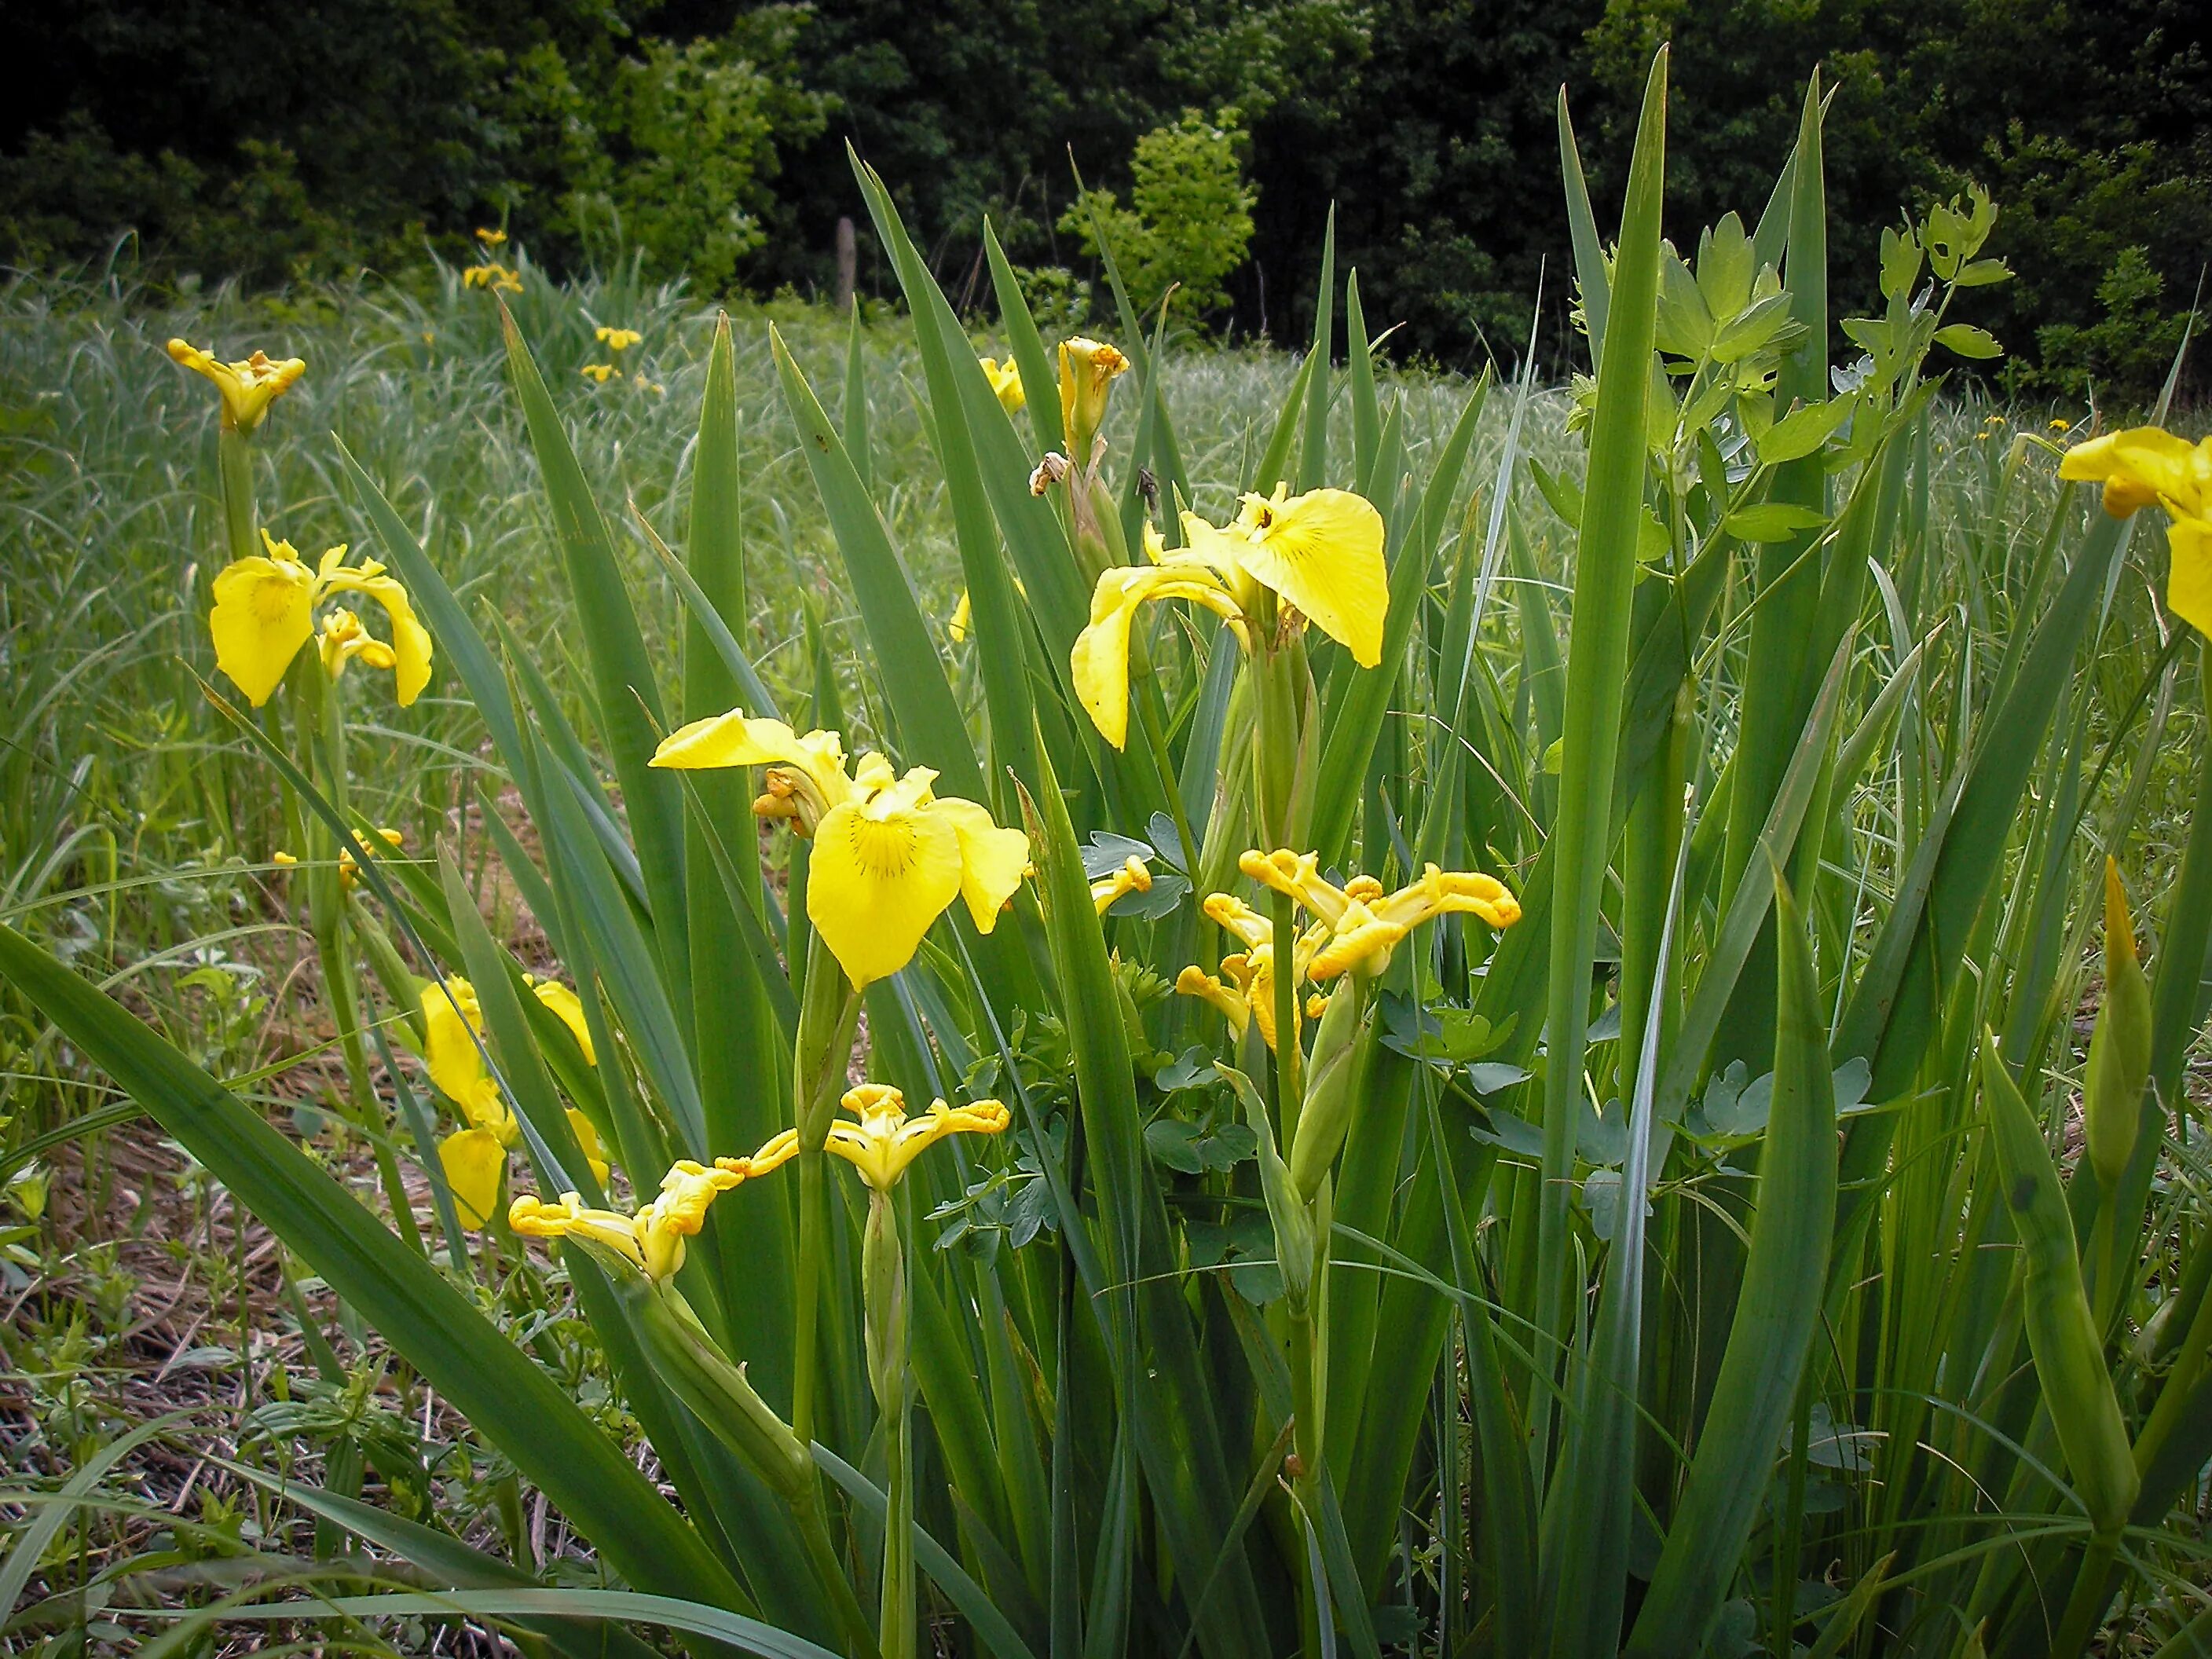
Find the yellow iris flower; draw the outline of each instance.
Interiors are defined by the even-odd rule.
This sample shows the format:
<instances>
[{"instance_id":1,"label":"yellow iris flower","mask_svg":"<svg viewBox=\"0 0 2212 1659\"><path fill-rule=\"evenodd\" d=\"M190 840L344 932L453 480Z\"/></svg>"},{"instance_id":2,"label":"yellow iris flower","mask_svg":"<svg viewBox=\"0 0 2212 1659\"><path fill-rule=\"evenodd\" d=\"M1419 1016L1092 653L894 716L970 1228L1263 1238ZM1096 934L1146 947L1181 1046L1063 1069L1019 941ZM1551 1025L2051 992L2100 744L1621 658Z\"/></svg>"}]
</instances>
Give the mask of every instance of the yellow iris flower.
<instances>
[{"instance_id":1,"label":"yellow iris flower","mask_svg":"<svg viewBox=\"0 0 2212 1659\"><path fill-rule=\"evenodd\" d=\"M487 291L516 293L523 291L524 286L517 271L499 264L487 261L483 264L464 270L462 278L465 287L483 289Z\"/></svg>"},{"instance_id":2,"label":"yellow iris flower","mask_svg":"<svg viewBox=\"0 0 2212 1659\"><path fill-rule=\"evenodd\" d=\"M222 423L226 428L248 434L259 425L270 403L304 375L306 365L302 359L272 360L258 349L243 362L226 362L178 337L167 342L167 354L178 363L204 375L218 387L222 403Z\"/></svg>"},{"instance_id":3,"label":"yellow iris flower","mask_svg":"<svg viewBox=\"0 0 2212 1659\"><path fill-rule=\"evenodd\" d=\"M1315 854L1252 850L1240 859L1242 872L1263 886L1289 895L1315 919L1294 940L1294 968L1297 983L1325 981L1349 972L1370 980L1387 968L1392 950L1420 922L1447 914L1473 914L1497 929L1518 921L1522 909L1509 890L1487 874L1444 872L1431 863L1419 879L1390 894L1371 876L1354 876L1340 889L1320 876ZM1176 989L1215 1006L1241 1036L1248 1021L1256 1020L1266 1042L1274 1047L1274 931L1273 921L1232 895L1216 893L1206 898L1204 914L1244 945L1244 951L1224 957L1218 979L1189 965L1179 975Z\"/></svg>"},{"instance_id":4,"label":"yellow iris flower","mask_svg":"<svg viewBox=\"0 0 2212 1659\"><path fill-rule=\"evenodd\" d=\"M1009 415L1018 412L1025 407L1026 398L1018 364L1010 357L1003 362L990 357L978 357L979 363L985 374L994 392Z\"/></svg>"},{"instance_id":5,"label":"yellow iris flower","mask_svg":"<svg viewBox=\"0 0 2212 1659\"><path fill-rule=\"evenodd\" d=\"M812 837L806 901L809 918L856 988L890 976L909 963L932 923L958 898L965 901L977 932L988 934L1030 866L1024 832L996 826L986 808L965 799L933 796L934 770L917 767L897 777L884 756L868 753L848 775L838 733L817 730L800 737L781 721L750 719L735 711L687 725L661 742L652 765L689 769L759 765L769 769L754 812L764 817L789 817L798 833Z\"/></svg>"},{"instance_id":6,"label":"yellow iris flower","mask_svg":"<svg viewBox=\"0 0 2212 1659\"><path fill-rule=\"evenodd\" d=\"M468 1126L447 1135L440 1143L440 1160L465 1225L480 1229L495 1210L508 1153L520 1140L520 1127L486 1067L477 1042L483 1030L479 1001L469 981L452 976L424 988L422 997L425 1063L432 1081L461 1113ZM568 1024L589 1061L594 1058L575 993L556 981L533 981L532 992ZM566 1115L597 1181L604 1183L610 1170L594 1127L579 1110L569 1107Z\"/></svg>"},{"instance_id":7,"label":"yellow iris flower","mask_svg":"<svg viewBox=\"0 0 2212 1659\"><path fill-rule=\"evenodd\" d=\"M595 329L595 339L607 345L611 353L618 354L639 343L642 337L641 333L635 330L602 325Z\"/></svg>"},{"instance_id":8,"label":"yellow iris flower","mask_svg":"<svg viewBox=\"0 0 2212 1659\"><path fill-rule=\"evenodd\" d=\"M531 1194L516 1196L508 1211L509 1225L518 1235L543 1238L585 1237L618 1252L658 1282L674 1273L684 1262L686 1241L702 1230L706 1212L716 1196L739 1185L748 1176L744 1160L723 1160L711 1169L690 1160L680 1160L663 1177L658 1195L633 1216L583 1206L579 1194L570 1191L551 1204Z\"/></svg>"},{"instance_id":9,"label":"yellow iris flower","mask_svg":"<svg viewBox=\"0 0 2212 1659\"><path fill-rule=\"evenodd\" d=\"M1326 488L1293 497L1279 485L1271 498L1248 493L1236 521L1221 528L1188 511L1182 515L1186 548L1164 552L1147 542L1154 563L1103 571L1094 591L1089 623L1075 641L1071 663L1078 695L1102 734L1118 750L1127 742L1129 639L1135 610L1146 601L1183 598L1228 619L1249 647L1259 588L1265 587L1347 648L1363 668L1379 665L1389 600L1382 517L1370 501L1351 492Z\"/></svg>"},{"instance_id":10,"label":"yellow iris flower","mask_svg":"<svg viewBox=\"0 0 2212 1659\"><path fill-rule=\"evenodd\" d=\"M601 385L605 385L618 371L613 363L585 364L580 368L580 374Z\"/></svg>"},{"instance_id":11,"label":"yellow iris flower","mask_svg":"<svg viewBox=\"0 0 2212 1659\"><path fill-rule=\"evenodd\" d=\"M340 848L337 861L340 886L343 890L350 890L357 884L359 878L358 866L349 848ZM376 855L379 840L396 849L403 845L404 836L398 829L380 826L372 837L361 837L363 848L373 857ZM275 849L270 854L271 863L286 866L295 866L299 861L294 854L283 849Z\"/></svg>"},{"instance_id":12,"label":"yellow iris flower","mask_svg":"<svg viewBox=\"0 0 2212 1659\"><path fill-rule=\"evenodd\" d=\"M507 233L502 229L479 228L473 233L487 252L502 246L508 240Z\"/></svg>"},{"instance_id":13,"label":"yellow iris flower","mask_svg":"<svg viewBox=\"0 0 2212 1659\"><path fill-rule=\"evenodd\" d=\"M921 1116L908 1116L902 1091L887 1084L864 1084L847 1091L840 1105L857 1121L836 1120L830 1126L824 1150L851 1163L871 1188L888 1194L915 1158L934 1142L955 1133L998 1133L1011 1121L1007 1109L997 1100L984 1100L956 1109L938 1098ZM798 1131L788 1128L775 1135L749 1159L718 1159L718 1167L745 1176L765 1175L795 1156L799 1150Z\"/></svg>"},{"instance_id":14,"label":"yellow iris flower","mask_svg":"<svg viewBox=\"0 0 2212 1659\"><path fill-rule=\"evenodd\" d=\"M323 662L333 677L354 657L393 671L399 704L410 705L428 683L433 651L431 636L421 624L403 587L374 560L345 568L345 544L327 549L312 570L289 543L275 540L265 529L261 532L267 554L234 561L216 576L210 623L219 666L257 708L268 702L296 654L317 632L314 614L319 602L335 593L360 593L380 604L391 622L392 639L388 646L369 638L350 611L337 611L324 624Z\"/></svg>"},{"instance_id":15,"label":"yellow iris flower","mask_svg":"<svg viewBox=\"0 0 2212 1659\"><path fill-rule=\"evenodd\" d=\"M2063 480L2102 483L2104 508L2115 517L2126 517L2153 503L2162 507L2170 517L2167 536L2170 556L2167 600L2170 610L2204 634L2212 635L2212 436L2195 444L2155 427L2129 428L2085 442L2066 453L2058 472Z\"/></svg>"}]
</instances>

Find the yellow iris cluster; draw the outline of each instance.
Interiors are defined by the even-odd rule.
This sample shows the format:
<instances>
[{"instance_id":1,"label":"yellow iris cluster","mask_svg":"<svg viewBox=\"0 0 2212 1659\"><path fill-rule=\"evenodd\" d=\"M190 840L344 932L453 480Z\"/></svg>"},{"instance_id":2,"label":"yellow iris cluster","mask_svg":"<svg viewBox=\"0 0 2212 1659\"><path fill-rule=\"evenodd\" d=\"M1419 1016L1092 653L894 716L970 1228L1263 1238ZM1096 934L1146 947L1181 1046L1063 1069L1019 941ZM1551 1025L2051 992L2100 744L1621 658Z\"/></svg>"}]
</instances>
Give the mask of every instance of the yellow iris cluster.
<instances>
[{"instance_id":1,"label":"yellow iris cluster","mask_svg":"<svg viewBox=\"0 0 2212 1659\"><path fill-rule=\"evenodd\" d=\"M360 837L364 850L374 859L377 854L380 842L396 849L404 845L403 833L395 828L379 827L373 836ZM340 848L337 857L337 872L341 890L350 891L358 884L359 868L349 848ZM277 849L270 853L270 862L289 867L299 863L297 858L287 850Z\"/></svg>"},{"instance_id":2,"label":"yellow iris cluster","mask_svg":"<svg viewBox=\"0 0 2212 1659\"><path fill-rule=\"evenodd\" d=\"M474 233L480 245L479 264L463 271L462 277L465 287L481 289L489 292L520 293L524 286L517 270L499 263L491 256L509 240L505 230L480 228Z\"/></svg>"},{"instance_id":3,"label":"yellow iris cluster","mask_svg":"<svg viewBox=\"0 0 2212 1659\"><path fill-rule=\"evenodd\" d=\"M440 1144L441 1162L465 1225L481 1228L494 1212L508 1154L520 1141L520 1127L485 1065L480 1045L483 1023L478 997L468 980L451 976L423 988L421 1000L424 1059L431 1080L460 1113L467 1126L447 1136ZM532 980L532 993L569 1029L587 1063L596 1064L596 1055L575 991L555 980ZM573 1106L567 1117L597 1181L605 1182L609 1169L594 1127Z\"/></svg>"},{"instance_id":4,"label":"yellow iris cluster","mask_svg":"<svg viewBox=\"0 0 2212 1659\"><path fill-rule=\"evenodd\" d=\"M917 767L899 776L884 756L870 751L848 772L839 733L817 730L800 736L781 720L750 718L736 710L681 727L661 743L651 764L680 770L761 765L768 769L756 815L789 820L796 832L813 840L808 864L807 915L855 988L888 977L909 963L931 925L957 899L964 899L977 932L988 934L1030 867L1028 840L1023 831L996 826L987 808L970 801L933 794L934 770Z\"/></svg>"},{"instance_id":5,"label":"yellow iris cluster","mask_svg":"<svg viewBox=\"0 0 2212 1659\"><path fill-rule=\"evenodd\" d=\"M2067 452L2058 473L2065 480L2102 483L2104 508L2115 517L2126 517L2155 503L2167 512L2170 562L2167 593L2168 608L2203 634L2212 635L2212 435L2195 444L2157 427L2126 429L2089 441Z\"/></svg>"},{"instance_id":6,"label":"yellow iris cluster","mask_svg":"<svg viewBox=\"0 0 2212 1659\"><path fill-rule=\"evenodd\" d=\"M374 600L386 611L393 636L388 644L369 635L355 611L340 606L321 618L319 650L325 671L334 681L351 660L393 672L400 705L411 705L428 680L433 649L431 637L416 617L404 588L374 560L348 568L344 544L328 548L312 569L289 542L276 540L263 530L265 555L235 560L216 576L210 623L219 666L257 708L268 702L301 648L318 635L317 607L333 594L356 593Z\"/></svg>"},{"instance_id":7,"label":"yellow iris cluster","mask_svg":"<svg viewBox=\"0 0 2212 1659\"><path fill-rule=\"evenodd\" d=\"M711 1168L690 1160L678 1161L663 1178L659 1196L630 1216L585 1206L573 1191L550 1204L533 1195L518 1196L509 1208L509 1224L517 1234L541 1237L584 1237L617 1250L655 1279L665 1278L682 1266L685 1239L700 1232L707 1209L715 1197L751 1178L769 1174L799 1154L798 1131L787 1128L748 1158L719 1158ZM955 1108L939 1099L918 1117L908 1115L902 1091L884 1084L865 1084L846 1091L841 1105L852 1117L833 1122L823 1149L851 1164L875 1192L890 1193L917 1156L939 1140L956 1133L998 1133L1009 1123L1008 1109L994 1099Z\"/></svg>"},{"instance_id":8,"label":"yellow iris cluster","mask_svg":"<svg viewBox=\"0 0 2212 1659\"><path fill-rule=\"evenodd\" d=\"M1146 536L1149 565L1104 570L1094 590L1089 622L1074 643L1071 664L1077 694L1101 733L1118 750L1127 742L1130 630L1138 605L1152 600L1182 598L1227 618L1248 649L1256 645L1261 589L1269 590L1294 611L1281 624L1294 627L1301 616L1348 647L1358 665L1372 668L1380 663L1389 597L1382 520L1373 504L1354 493L1325 488L1293 497L1279 485L1269 497L1247 493L1237 517L1227 526L1216 526L1193 512L1181 517L1186 547L1169 551L1154 534Z\"/></svg>"},{"instance_id":9,"label":"yellow iris cluster","mask_svg":"<svg viewBox=\"0 0 2212 1659\"><path fill-rule=\"evenodd\" d=\"M227 362L179 337L167 342L167 350L173 361L205 376L216 386L222 398L223 428L247 434L258 427L273 400L289 390L306 372L304 359L272 360L258 349L246 360Z\"/></svg>"},{"instance_id":10,"label":"yellow iris cluster","mask_svg":"<svg viewBox=\"0 0 2212 1659\"><path fill-rule=\"evenodd\" d=\"M1520 920L1521 906L1504 884L1485 873L1449 872L1429 864L1419 878L1390 894L1372 877L1358 874L1340 889L1319 874L1316 855L1281 850L1267 854L1251 849L1240 859L1241 872L1264 887L1288 895L1313 918L1293 941L1293 984L1324 982L1349 972L1370 979L1383 972L1395 947L1421 922L1443 915L1469 914L1501 930ZM1183 969L1176 988L1215 1006L1241 1036L1249 1021L1256 1021L1264 1041L1274 1047L1275 941L1273 921L1231 894L1215 893L1204 901L1204 914L1246 947L1222 959L1218 978L1194 965Z\"/></svg>"}]
</instances>

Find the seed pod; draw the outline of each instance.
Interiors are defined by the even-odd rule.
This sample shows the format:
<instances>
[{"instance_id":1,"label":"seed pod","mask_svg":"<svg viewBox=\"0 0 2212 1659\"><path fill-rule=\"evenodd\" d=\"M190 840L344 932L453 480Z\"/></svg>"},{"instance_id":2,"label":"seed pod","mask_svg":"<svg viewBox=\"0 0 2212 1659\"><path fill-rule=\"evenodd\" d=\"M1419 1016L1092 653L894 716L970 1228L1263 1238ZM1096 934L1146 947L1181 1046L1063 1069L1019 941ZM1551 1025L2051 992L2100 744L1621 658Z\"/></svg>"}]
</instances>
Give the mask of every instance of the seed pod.
<instances>
[{"instance_id":1,"label":"seed pod","mask_svg":"<svg viewBox=\"0 0 2212 1659\"><path fill-rule=\"evenodd\" d=\"M2113 1193L2134 1151L2140 1121L2141 1102L2149 1065L2152 1022L2150 989L2137 955L2125 891L2114 860L2108 857L2106 868L2105 997L2093 1033L2084 1085L2087 1152L2105 1192Z\"/></svg>"},{"instance_id":2,"label":"seed pod","mask_svg":"<svg viewBox=\"0 0 2212 1659\"><path fill-rule=\"evenodd\" d=\"M1983 1089L2008 1208L2024 1255L2023 1316L2033 1362L2056 1433L2079 1494L2099 1534L2117 1534L2137 1498L2139 1478L2084 1286L2071 1220L2060 1177L2037 1122L1997 1051L1995 1036L1985 1032L1981 1068Z\"/></svg>"}]
</instances>

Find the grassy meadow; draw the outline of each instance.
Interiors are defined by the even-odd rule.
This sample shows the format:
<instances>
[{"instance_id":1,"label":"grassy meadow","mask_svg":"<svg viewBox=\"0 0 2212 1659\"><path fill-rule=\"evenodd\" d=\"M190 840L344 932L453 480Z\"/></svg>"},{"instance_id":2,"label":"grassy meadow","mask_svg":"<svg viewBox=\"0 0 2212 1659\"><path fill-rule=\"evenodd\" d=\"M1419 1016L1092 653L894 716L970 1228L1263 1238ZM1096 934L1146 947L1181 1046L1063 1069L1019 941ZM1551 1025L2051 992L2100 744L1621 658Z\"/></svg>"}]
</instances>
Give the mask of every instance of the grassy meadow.
<instances>
[{"instance_id":1,"label":"grassy meadow","mask_svg":"<svg viewBox=\"0 0 2212 1659\"><path fill-rule=\"evenodd\" d=\"M11 1651L926 1654L1966 1655L2209 1652L2212 1262L2199 1050L2212 889L2198 641L2166 607L2163 507L2114 520L2057 466L2115 411L1993 406L1943 374L1975 341L1977 210L1910 228L1887 307L1830 366L1820 235L1817 94L1773 208L1662 249L1658 162L1643 146L1610 259L1571 166L1566 198L1598 361L1481 383L1389 363L1344 272L1322 272L1327 351L1228 347L1095 324L1134 360L1061 406L1048 371L1078 376L1002 283L996 320L953 319L879 195L870 199L904 289L851 321L792 301L719 313L678 289L524 273L504 304L461 276L186 299L25 276L0 291L0 1423L1 1639ZM436 643L429 687L407 708L366 659L330 681L307 651L258 714L216 666L207 617L232 538L212 390L165 355L169 337L307 362L244 448L259 521L307 558L338 542L389 564ZM931 814L957 796L1024 847L991 890L969 840L896 963L856 968L839 915L897 931L908 890L830 862L855 823L956 842ZM667 732L740 703L792 731L717 739L745 774L668 769ZM886 1165L863 1080L959 1109ZM475 1216L449 1142L493 1133L495 1203ZM1021 360L1028 407L993 397L974 355ZM1176 580L1099 648L1110 593ZM878 748L940 797L847 775ZM843 734L827 779L791 733Z\"/></svg>"}]
</instances>

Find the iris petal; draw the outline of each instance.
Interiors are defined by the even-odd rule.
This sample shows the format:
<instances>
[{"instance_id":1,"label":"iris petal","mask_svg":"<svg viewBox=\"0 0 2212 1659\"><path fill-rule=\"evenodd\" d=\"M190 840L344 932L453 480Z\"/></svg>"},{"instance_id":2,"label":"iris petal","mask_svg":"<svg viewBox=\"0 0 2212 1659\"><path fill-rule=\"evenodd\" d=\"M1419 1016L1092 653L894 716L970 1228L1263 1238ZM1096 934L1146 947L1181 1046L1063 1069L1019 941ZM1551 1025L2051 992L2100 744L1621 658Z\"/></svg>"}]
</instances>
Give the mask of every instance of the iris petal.
<instances>
[{"instance_id":1,"label":"iris petal","mask_svg":"<svg viewBox=\"0 0 2212 1659\"><path fill-rule=\"evenodd\" d=\"M891 975L909 962L931 925L962 891L963 868L959 834L950 819L924 807L907 805L886 793L865 806L848 801L832 809L817 827L809 865L807 905L809 917L856 988Z\"/></svg>"},{"instance_id":2,"label":"iris petal","mask_svg":"<svg viewBox=\"0 0 2212 1659\"><path fill-rule=\"evenodd\" d=\"M295 656L313 635L314 577L297 561L252 556L233 562L216 576L213 588L215 605L209 619L219 669L234 682L255 708L264 706L277 688Z\"/></svg>"}]
</instances>

